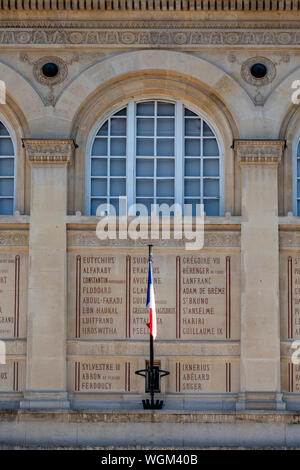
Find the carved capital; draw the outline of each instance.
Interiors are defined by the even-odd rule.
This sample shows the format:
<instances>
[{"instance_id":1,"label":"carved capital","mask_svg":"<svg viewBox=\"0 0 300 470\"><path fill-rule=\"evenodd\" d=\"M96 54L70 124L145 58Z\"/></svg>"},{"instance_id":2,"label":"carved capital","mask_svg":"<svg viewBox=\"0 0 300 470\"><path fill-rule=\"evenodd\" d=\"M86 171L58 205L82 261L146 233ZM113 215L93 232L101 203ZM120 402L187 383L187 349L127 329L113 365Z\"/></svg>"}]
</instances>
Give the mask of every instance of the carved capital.
<instances>
[{"instance_id":1,"label":"carved capital","mask_svg":"<svg viewBox=\"0 0 300 470\"><path fill-rule=\"evenodd\" d=\"M27 160L31 163L36 163L41 164L45 163L50 164L66 164L71 163L75 147L74 141L69 139L63 140L54 140L32 139L24 139L23 144L25 148Z\"/></svg>"},{"instance_id":2,"label":"carved capital","mask_svg":"<svg viewBox=\"0 0 300 470\"><path fill-rule=\"evenodd\" d=\"M240 164L272 164L279 165L281 158L285 145L285 141L281 140L234 140L234 149L237 157Z\"/></svg>"}]
</instances>

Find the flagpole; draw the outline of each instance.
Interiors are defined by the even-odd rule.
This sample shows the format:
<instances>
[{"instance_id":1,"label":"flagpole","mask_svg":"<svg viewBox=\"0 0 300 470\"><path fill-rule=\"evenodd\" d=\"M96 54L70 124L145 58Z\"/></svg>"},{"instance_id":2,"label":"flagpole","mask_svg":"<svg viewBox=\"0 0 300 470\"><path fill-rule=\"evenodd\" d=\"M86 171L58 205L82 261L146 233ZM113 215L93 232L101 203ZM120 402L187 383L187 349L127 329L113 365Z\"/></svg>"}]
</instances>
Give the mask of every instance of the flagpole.
<instances>
[{"instance_id":1,"label":"flagpole","mask_svg":"<svg viewBox=\"0 0 300 470\"><path fill-rule=\"evenodd\" d=\"M154 385L155 387L154 378L154 345L153 336L151 333L151 329L150 332L150 365L149 363L150 369L150 383L150 387L151 405L154 406ZM153 246L149 244L148 249L149 247L149 265L151 262L151 268L152 266L152 250Z\"/></svg>"},{"instance_id":2,"label":"flagpole","mask_svg":"<svg viewBox=\"0 0 300 470\"><path fill-rule=\"evenodd\" d=\"M146 325L149 327L150 337L150 360L147 369L139 370L135 372L138 375L145 377L147 386L147 392L150 393L151 400L147 399L143 399L143 405L144 409L162 409L163 405L163 400L154 400L155 388L157 378L158 382L158 389L156 392L160 393L160 379L165 376L171 373L168 371L162 370L158 367L154 368L154 338L156 336L156 322L155 301L153 305L150 303L154 301L153 287L152 264L152 245L148 245L149 251L149 270L148 283L147 306L149 301L150 318L150 322ZM155 323L154 332L154 337L153 336L153 313L152 308L154 308ZM148 300L148 295L150 296Z\"/></svg>"}]
</instances>

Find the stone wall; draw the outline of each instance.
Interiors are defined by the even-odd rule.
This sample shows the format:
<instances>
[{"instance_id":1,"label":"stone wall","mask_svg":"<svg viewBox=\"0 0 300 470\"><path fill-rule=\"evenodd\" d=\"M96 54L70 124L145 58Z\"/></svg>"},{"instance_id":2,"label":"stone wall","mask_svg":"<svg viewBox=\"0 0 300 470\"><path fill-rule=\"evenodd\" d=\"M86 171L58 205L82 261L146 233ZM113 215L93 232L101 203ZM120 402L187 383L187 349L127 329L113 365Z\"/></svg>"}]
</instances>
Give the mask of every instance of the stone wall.
<instances>
[{"instance_id":1,"label":"stone wall","mask_svg":"<svg viewBox=\"0 0 300 470\"><path fill-rule=\"evenodd\" d=\"M205 247L197 252L186 250L183 241L154 239L154 273L157 302L159 335L155 345L156 359L162 368L172 373L162 381L161 395L168 410L268 411L296 410L300 408L300 376L297 365L292 363L292 342L300 336L299 317L299 218L293 215L293 155L299 134L300 113L297 105L292 103L293 81L300 80L298 2L285 2L284 12L276 20L272 2L250 2L221 3L226 14L208 8L207 2L172 2L147 2L147 13L141 2L123 2L100 2L77 4L79 9L56 11L60 4L52 2L47 11L39 8L39 2L1 2L0 34L0 79L6 84L6 103L0 105L0 118L11 131L17 154L16 189L16 213L11 216L0 216L0 338L6 345L7 363L0 366L0 404L3 409L137 409L146 395L144 380L134 374L136 370L145 368L148 357L148 334L146 326L145 292L147 281L147 240L100 241L95 234L98 218L85 215L85 179L87 147L94 127L132 99L163 99L180 100L198 110L214 122L220 136L224 161L224 213L219 217L205 217ZM249 69L254 62L264 63L269 71L263 81L253 80ZM55 80L47 80L40 71L46 62L58 63L60 72Z\"/></svg>"}]
</instances>

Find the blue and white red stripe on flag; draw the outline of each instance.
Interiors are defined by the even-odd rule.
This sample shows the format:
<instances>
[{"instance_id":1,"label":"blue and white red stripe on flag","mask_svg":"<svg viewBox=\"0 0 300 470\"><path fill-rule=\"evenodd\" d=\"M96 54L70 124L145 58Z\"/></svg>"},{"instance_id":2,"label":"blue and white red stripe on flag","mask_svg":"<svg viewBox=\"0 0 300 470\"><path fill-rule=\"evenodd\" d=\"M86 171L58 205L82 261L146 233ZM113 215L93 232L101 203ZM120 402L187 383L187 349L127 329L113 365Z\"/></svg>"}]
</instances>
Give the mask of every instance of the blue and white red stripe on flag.
<instances>
[{"instance_id":1,"label":"blue and white red stripe on flag","mask_svg":"<svg viewBox=\"0 0 300 470\"><path fill-rule=\"evenodd\" d=\"M147 325L150 331L150 333L153 337L153 339L155 339L157 335L157 322L156 315L155 300L154 287L153 280L152 265L152 261L149 261L148 283L147 297L147 301L146 306L149 312L150 317L150 321Z\"/></svg>"}]
</instances>

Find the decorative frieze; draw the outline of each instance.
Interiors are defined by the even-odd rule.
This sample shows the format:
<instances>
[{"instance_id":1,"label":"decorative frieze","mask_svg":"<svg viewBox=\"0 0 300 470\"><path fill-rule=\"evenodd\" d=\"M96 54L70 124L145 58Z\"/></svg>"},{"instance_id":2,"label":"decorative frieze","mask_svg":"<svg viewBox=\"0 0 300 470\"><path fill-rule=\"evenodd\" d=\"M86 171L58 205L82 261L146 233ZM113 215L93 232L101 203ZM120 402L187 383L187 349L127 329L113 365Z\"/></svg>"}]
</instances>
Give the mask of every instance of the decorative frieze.
<instances>
[{"instance_id":1,"label":"decorative frieze","mask_svg":"<svg viewBox=\"0 0 300 470\"><path fill-rule=\"evenodd\" d=\"M65 164L71 163L72 157L75 147L74 141L66 139L67 140L56 140L24 139L23 144L25 148L27 158L29 162L34 163L48 163Z\"/></svg>"},{"instance_id":2,"label":"decorative frieze","mask_svg":"<svg viewBox=\"0 0 300 470\"><path fill-rule=\"evenodd\" d=\"M178 11L241 11L299 11L299 5L297 1L280 2L273 0L263 0L258 2L254 2L249 0L228 0L224 2L221 0L207 0L203 1L197 0L147 0L143 1L127 0L56 0L49 2L42 3L38 0L27 0L25 3L18 0L4 0L0 5L0 10L18 10L22 11L35 10L66 10L70 11L74 10L89 11L93 10L108 11Z\"/></svg>"},{"instance_id":3,"label":"decorative frieze","mask_svg":"<svg viewBox=\"0 0 300 470\"><path fill-rule=\"evenodd\" d=\"M0 231L0 245L1 247L12 246L25 246L27 247L29 243L29 237L28 232L18 231L7 230L4 230Z\"/></svg>"},{"instance_id":4,"label":"decorative frieze","mask_svg":"<svg viewBox=\"0 0 300 470\"><path fill-rule=\"evenodd\" d=\"M111 22L97 21L72 21L68 22L50 21L0 21L0 45L65 45L77 47L82 46L104 46L117 47L124 46L132 48L137 47L148 47L152 48L166 46L174 48L183 47L194 47L210 45L219 46L255 46L266 45L270 47L300 46L300 32L299 23L256 22L255 26L250 23L221 22L215 23L207 21L164 22L138 21L134 22L122 21Z\"/></svg>"},{"instance_id":5,"label":"decorative frieze","mask_svg":"<svg viewBox=\"0 0 300 470\"><path fill-rule=\"evenodd\" d=\"M221 232L213 231L206 231L204 228L204 247L207 248L213 247L214 248L222 247L231 248L240 248L240 231L225 231ZM111 246L111 240L100 240L96 235L96 227L95 230L85 231L87 230L68 230L68 247L104 247ZM144 239L132 240L129 238L125 240L118 239L114 241L114 247L118 248L133 247L131 248L147 247L149 243L149 239ZM185 239L179 240L174 239L171 232L170 240L159 240L159 248L180 248L184 249L186 241ZM158 240L153 240L156 245Z\"/></svg>"},{"instance_id":6,"label":"decorative frieze","mask_svg":"<svg viewBox=\"0 0 300 470\"><path fill-rule=\"evenodd\" d=\"M280 162L283 150L285 145L285 141L281 140L234 140L234 149L236 153L238 160L240 164L273 164L278 165Z\"/></svg>"},{"instance_id":7,"label":"decorative frieze","mask_svg":"<svg viewBox=\"0 0 300 470\"><path fill-rule=\"evenodd\" d=\"M300 231L296 230L291 230L289 231L280 231L279 234L279 245L281 249L288 248L294 248L299 251L300 245Z\"/></svg>"}]
</instances>

